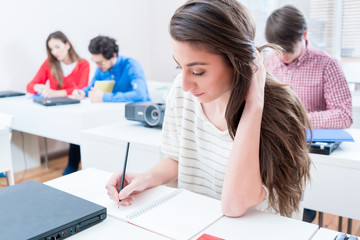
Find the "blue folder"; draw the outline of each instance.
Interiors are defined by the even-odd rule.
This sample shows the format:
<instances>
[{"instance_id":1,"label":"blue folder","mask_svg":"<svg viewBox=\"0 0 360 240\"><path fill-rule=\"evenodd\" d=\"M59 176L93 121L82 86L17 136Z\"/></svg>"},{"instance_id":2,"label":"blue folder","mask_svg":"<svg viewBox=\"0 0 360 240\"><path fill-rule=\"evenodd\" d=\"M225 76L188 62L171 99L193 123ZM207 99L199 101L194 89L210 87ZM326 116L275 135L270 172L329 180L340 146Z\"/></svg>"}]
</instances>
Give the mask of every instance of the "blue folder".
<instances>
[{"instance_id":1,"label":"blue folder","mask_svg":"<svg viewBox=\"0 0 360 240\"><path fill-rule=\"evenodd\" d=\"M354 142L354 140L350 134L349 133L342 129L312 129L312 141L315 142ZM307 141L310 141L311 138L309 129L306 131L307 137Z\"/></svg>"}]
</instances>

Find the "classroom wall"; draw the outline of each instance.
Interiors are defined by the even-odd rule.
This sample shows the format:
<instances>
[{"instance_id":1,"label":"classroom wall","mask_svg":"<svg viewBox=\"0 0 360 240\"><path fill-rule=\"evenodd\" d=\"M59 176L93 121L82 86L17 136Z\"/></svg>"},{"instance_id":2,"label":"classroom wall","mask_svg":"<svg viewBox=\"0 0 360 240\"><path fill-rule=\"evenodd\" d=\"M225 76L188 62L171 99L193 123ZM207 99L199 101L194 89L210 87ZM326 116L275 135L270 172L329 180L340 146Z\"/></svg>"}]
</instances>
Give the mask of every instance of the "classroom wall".
<instances>
[{"instance_id":1,"label":"classroom wall","mask_svg":"<svg viewBox=\"0 0 360 240\"><path fill-rule=\"evenodd\" d=\"M45 41L50 32L62 30L68 37L81 57L90 61L90 55L87 49L90 39L98 35L108 35L118 40L121 54L133 57L139 60L143 66L148 79L160 81L171 81L175 75L175 70L172 58L167 26L170 18L175 9L185 1L175 0L104 0L100 1L90 0L64 0L60 1L50 0L11 0L1 1L0 12L0 31L1 35L0 42L0 89L8 89L24 91L27 83L31 80L46 57ZM96 66L91 62L91 78Z\"/></svg>"}]
</instances>

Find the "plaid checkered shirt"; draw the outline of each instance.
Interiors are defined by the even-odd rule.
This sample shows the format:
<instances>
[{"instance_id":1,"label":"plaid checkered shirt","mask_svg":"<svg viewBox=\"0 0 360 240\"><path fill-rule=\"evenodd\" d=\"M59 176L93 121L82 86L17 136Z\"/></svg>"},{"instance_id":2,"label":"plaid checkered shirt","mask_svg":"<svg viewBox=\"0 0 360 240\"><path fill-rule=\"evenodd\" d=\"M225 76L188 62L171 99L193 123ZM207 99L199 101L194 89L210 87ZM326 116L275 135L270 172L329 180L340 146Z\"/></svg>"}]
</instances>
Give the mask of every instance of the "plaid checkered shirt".
<instances>
[{"instance_id":1,"label":"plaid checkered shirt","mask_svg":"<svg viewBox=\"0 0 360 240\"><path fill-rule=\"evenodd\" d=\"M352 103L351 94L346 80L344 74L338 61L327 54L307 44L307 46L301 55L295 61L288 65L283 64L276 55L266 56L266 63L268 70L281 82L288 84L293 91L295 92L306 108L313 128L348 128L352 123Z\"/></svg>"}]
</instances>

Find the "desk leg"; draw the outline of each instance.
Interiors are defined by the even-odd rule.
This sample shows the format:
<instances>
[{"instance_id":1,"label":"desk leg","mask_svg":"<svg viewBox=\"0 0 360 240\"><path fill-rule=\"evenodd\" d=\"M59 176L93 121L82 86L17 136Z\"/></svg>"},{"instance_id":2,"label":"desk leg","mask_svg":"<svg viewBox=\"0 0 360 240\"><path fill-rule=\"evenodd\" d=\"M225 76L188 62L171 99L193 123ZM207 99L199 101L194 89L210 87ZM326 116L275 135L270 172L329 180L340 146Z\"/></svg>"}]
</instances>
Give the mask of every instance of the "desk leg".
<instances>
[{"instance_id":1,"label":"desk leg","mask_svg":"<svg viewBox=\"0 0 360 240\"><path fill-rule=\"evenodd\" d=\"M45 165L47 171L48 169L48 153L47 142L47 138L44 137L44 148L45 154L44 152Z\"/></svg>"},{"instance_id":2,"label":"desk leg","mask_svg":"<svg viewBox=\"0 0 360 240\"><path fill-rule=\"evenodd\" d=\"M340 215L339 217L338 224L338 231L341 232L342 232L342 227L343 219Z\"/></svg>"},{"instance_id":3,"label":"desk leg","mask_svg":"<svg viewBox=\"0 0 360 240\"><path fill-rule=\"evenodd\" d=\"M319 227L323 227L323 212L319 212L319 216L318 223Z\"/></svg>"},{"instance_id":4,"label":"desk leg","mask_svg":"<svg viewBox=\"0 0 360 240\"><path fill-rule=\"evenodd\" d=\"M347 233L350 234L351 234L352 226L352 219L349 218L348 220L348 224Z\"/></svg>"},{"instance_id":5,"label":"desk leg","mask_svg":"<svg viewBox=\"0 0 360 240\"><path fill-rule=\"evenodd\" d=\"M6 174L6 175L8 186L14 185L15 184L14 177L14 173L12 169L11 171L7 171Z\"/></svg>"}]
</instances>

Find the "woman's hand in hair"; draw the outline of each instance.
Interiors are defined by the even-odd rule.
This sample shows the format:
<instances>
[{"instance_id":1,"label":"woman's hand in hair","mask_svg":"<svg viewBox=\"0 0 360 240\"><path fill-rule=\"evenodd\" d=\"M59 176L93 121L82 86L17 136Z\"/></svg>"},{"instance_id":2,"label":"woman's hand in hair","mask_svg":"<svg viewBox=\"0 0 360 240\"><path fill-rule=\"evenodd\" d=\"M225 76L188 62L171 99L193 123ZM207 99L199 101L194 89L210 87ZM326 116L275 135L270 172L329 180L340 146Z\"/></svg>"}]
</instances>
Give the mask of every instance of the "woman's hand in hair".
<instances>
[{"instance_id":1,"label":"woman's hand in hair","mask_svg":"<svg viewBox=\"0 0 360 240\"><path fill-rule=\"evenodd\" d=\"M257 51L256 58L254 62L255 63L253 67L253 75L248 93L246 97L246 103L249 104L255 104L260 105L262 108L264 104L264 90L266 78L266 70L264 64L264 58L262 54Z\"/></svg>"}]
</instances>

